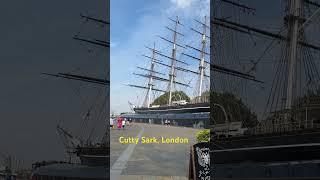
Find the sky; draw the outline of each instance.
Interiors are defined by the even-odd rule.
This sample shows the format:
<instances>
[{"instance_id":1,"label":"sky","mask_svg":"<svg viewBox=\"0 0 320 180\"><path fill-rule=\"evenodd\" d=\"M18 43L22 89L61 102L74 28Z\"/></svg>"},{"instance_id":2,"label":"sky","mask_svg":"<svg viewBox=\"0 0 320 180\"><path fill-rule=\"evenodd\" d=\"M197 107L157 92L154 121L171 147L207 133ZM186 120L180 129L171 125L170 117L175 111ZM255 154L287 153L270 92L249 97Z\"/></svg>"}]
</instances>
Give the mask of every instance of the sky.
<instances>
[{"instance_id":1,"label":"sky","mask_svg":"<svg viewBox=\"0 0 320 180\"><path fill-rule=\"evenodd\" d=\"M80 13L107 20L106 1L72 0L68 1L60 0L51 1L33 0L27 1L3 0L0 7L0 19L1 23L0 34L0 80L1 84L0 93L0 164L1 160L1 154L9 154L15 157L26 167L31 167L32 162L47 160L65 160L64 147L61 140L56 131L56 126L60 123L76 135L81 121L88 108L81 99L85 98L87 103L91 103L97 89L101 88L83 83L43 76L43 72L50 73L69 72L101 78L105 78L106 72L109 68L109 56L103 48L93 46L73 40L73 36L77 34L82 37L103 39L107 38L106 28L91 22L87 22L80 17Z\"/></svg>"},{"instance_id":2,"label":"sky","mask_svg":"<svg viewBox=\"0 0 320 180\"><path fill-rule=\"evenodd\" d=\"M150 56L150 51L144 47L147 46L152 47L155 42L157 49L170 56L171 50L171 46L156 36L160 35L171 40L171 33L164 26L172 27L173 23L168 18L174 19L177 15L184 26L177 29L185 35L184 39L178 38L178 43L192 45L199 48L200 36L195 35L189 36L191 27L198 29L202 27L193 20L195 19L203 21L205 16L209 17L209 0L154 0L150 1L140 0L131 1L123 0L111 0L111 32L110 36L111 40L111 69L110 74L111 78L110 95L111 100L110 103L111 108L110 111L115 113L130 112L128 101L137 105L141 105L144 97L145 91L126 86L126 84L146 85L146 79L142 80L132 74L138 71L134 68L139 65L148 69L149 61L140 55L144 54ZM191 64L195 63L188 60Z\"/></svg>"}]
</instances>

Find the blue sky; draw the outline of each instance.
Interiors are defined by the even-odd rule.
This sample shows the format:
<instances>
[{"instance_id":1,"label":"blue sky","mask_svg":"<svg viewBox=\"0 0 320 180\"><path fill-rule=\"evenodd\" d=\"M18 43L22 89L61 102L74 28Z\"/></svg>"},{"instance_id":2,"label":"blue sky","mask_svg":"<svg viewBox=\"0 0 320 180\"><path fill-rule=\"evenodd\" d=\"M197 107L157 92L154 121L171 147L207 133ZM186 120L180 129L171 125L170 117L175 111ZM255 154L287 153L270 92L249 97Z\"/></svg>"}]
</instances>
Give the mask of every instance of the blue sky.
<instances>
[{"instance_id":1,"label":"blue sky","mask_svg":"<svg viewBox=\"0 0 320 180\"><path fill-rule=\"evenodd\" d=\"M194 21L194 19L203 20L205 15L209 17L209 0L154 0L150 1L142 0L136 0L132 1L126 0L111 0L111 61L110 65L111 83L110 95L111 101L111 112L117 113L130 111L128 101L137 104L142 102L145 91L125 86L128 83L132 84L145 85L146 81L131 74L136 71L136 66L148 67L149 63L148 59L141 56L143 54L150 55L149 50L144 46L153 46L153 43L156 43L156 48L170 56L171 45L157 37L158 34L171 40L171 32L166 29L165 26L172 27L172 22L167 18L175 18L177 15L184 26L178 30L186 35L183 40L181 38L177 41L182 44L188 44L199 47L200 37L196 35L190 36L190 26L198 30L201 26ZM187 63L198 63L189 59Z\"/></svg>"}]
</instances>

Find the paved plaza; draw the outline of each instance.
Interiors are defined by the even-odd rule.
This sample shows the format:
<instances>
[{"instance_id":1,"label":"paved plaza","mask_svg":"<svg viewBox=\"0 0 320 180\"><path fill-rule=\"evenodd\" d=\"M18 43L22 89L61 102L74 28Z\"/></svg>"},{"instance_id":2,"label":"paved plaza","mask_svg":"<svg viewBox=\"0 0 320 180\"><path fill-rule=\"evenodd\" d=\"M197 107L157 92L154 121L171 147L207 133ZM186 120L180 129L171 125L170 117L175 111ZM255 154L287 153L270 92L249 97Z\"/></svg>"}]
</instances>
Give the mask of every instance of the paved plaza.
<instances>
[{"instance_id":1,"label":"paved plaza","mask_svg":"<svg viewBox=\"0 0 320 180\"><path fill-rule=\"evenodd\" d=\"M196 143L195 134L199 129L186 128L182 127L168 127L161 125L144 124L140 123L135 123L130 126L127 126L125 130L111 129L110 134L111 153L110 151L111 179L121 179L125 176L131 177L146 176L188 177L190 146ZM130 138L139 138L138 144L134 141L127 141ZM157 139L153 140L150 139Z\"/></svg>"}]
</instances>

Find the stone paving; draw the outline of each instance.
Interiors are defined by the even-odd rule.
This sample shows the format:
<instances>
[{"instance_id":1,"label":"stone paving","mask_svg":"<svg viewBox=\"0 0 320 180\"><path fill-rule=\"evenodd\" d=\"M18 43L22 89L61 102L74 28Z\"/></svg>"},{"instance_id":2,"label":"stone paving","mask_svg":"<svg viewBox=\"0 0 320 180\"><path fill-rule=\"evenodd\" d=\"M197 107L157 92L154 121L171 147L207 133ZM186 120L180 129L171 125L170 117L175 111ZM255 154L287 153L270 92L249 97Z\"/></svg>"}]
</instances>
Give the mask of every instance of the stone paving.
<instances>
[{"instance_id":1,"label":"stone paving","mask_svg":"<svg viewBox=\"0 0 320 180\"><path fill-rule=\"evenodd\" d=\"M168 127L161 125L154 125L148 124L136 123L131 126L127 126L125 130L112 129L110 135L111 152L110 163L111 167L115 167L115 162L119 163L119 159L123 159L123 152L131 152L129 157L125 158L127 159L121 169L121 179L125 179L126 176L130 179L144 179L148 178L155 179L153 178L159 179L161 175L164 179L183 179L188 176L190 146L195 143L195 134L199 129L186 128L182 127ZM123 136L122 140L129 137L135 137L140 133L141 135L138 144L134 145L126 144L119 143L119 138ZM179 137L188 139L188 143L173 143L175 144L162 143L161 138L174 138ZM142 137L149 138L154 138L159 140L148 144L142 142ZM127 150L131 148L131 151Z\"/></svg>"}]
</instances>

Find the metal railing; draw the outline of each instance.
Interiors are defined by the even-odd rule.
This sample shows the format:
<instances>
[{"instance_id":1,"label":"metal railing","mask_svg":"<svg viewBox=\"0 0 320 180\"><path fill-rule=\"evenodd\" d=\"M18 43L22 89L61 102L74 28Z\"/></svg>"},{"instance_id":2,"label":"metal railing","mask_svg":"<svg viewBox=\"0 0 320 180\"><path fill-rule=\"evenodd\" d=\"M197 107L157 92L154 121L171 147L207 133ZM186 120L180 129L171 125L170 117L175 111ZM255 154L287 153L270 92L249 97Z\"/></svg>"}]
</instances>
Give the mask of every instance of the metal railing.
<instances>
[{"instance_id":1,"label":"metal railing","mask_svg":"<svg viewBox=\"0 0 320 180\"><path fill-rule=\"evenodd\" d=\"M320 124L316 123L315 124L313 120L302 120L304 121L294 122L289 122L275 123L271 123L273 122L261 124L253 129L252 128L252 133L255 134L274 133L282 133L286 132L302 130L307 129L313 129L320 128Z\"/></svg>"},{"instance_id":2,"label":"metal railing","mask_svg":"<svg viewBox=\"0 0 320 180\"><path fill-rule=\"evenodd\" d=\"M205 103L209 103L210 101L210 96L198 96L190 100L189 104Z\"/></svg>"}]
</instances>

